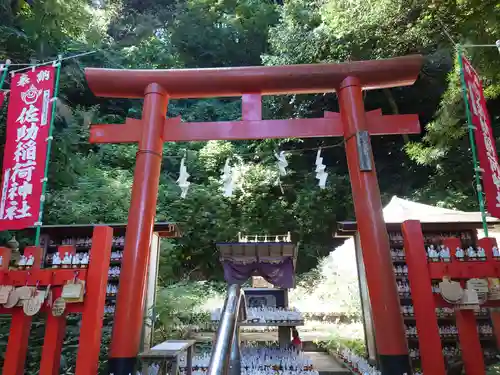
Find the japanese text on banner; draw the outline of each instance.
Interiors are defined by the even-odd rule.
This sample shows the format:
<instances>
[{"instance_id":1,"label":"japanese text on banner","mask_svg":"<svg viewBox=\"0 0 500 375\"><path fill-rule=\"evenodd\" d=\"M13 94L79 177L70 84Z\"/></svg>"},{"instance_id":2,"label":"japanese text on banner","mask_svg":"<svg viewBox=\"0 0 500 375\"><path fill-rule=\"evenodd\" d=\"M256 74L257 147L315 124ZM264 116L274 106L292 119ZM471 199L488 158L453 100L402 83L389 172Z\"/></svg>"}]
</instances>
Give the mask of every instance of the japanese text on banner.
<instances>
[{"instance_id":1,"label":"japanese text on banner","mask_svg":"<svg viewBox=\"0 0 500 375\"><path fill-rule=\"evenodd\" d=\"M468 93L468 98L471 114L472 124L475 128L475 141L478 151L478 157L480 165L482 169L483 188L485 193L487 209L490 214L495 217L500 218L500 169L496 147L485 99L481 81L477 73L467 59L462 56L463 70L464 78Z\"/></svg>"},{"instance_id":2,"label":"japanese text on banner","mask_svg":"<svg viewBox=\"0 0 500 375\"><path fill-rule=\"evenodd\" d=\"M52 100L54 89L55 68L51 66L43 66L26 72L17 74L12 77L7 119L7 135L4 153L0 209L0 230L16 230L32 226L38 221L44 176L45 163L47 151L47 143L51 121Z\"/></svg>"}]
</instances>

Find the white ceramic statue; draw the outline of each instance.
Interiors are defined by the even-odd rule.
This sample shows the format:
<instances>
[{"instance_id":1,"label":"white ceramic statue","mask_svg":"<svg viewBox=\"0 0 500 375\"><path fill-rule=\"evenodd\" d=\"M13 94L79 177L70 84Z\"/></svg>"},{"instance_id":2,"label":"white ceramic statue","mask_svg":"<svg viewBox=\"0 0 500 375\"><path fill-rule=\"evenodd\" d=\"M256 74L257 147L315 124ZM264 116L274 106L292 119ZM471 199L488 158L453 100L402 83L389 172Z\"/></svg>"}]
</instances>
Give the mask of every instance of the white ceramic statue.
<instances>
[{"instance_id":1,"label":"white ceramic statue","mask_svg":"<svg viewBox=\"0 0 500 375\"><path fill-rule=\"evenodd\" d=\"M442 260L446 262L449 262L450 260L450 250L449 248L444 246L445 245L441 245L439 255Z\"/></svg>"},{"instance_id":2,"label":"white ceramic statue","mask_svg":"<svg viewBox=\"0 0 500 375\"><path fill-rule=\"evenodd\" d=\"M58 252L55 252L52 259L52 267L54 268L58 268L61 264L61 259Z\"/></svg>"},{"instance_id":3,"label":"white ceramic statue","mask_svg":"<svg viewBox=\"0 0 500 375\"><path fill-rule=\"evenodd\" d=\"M427 252L429 259L430 260L434 262L438 261L439 259L439 253L435 250L433 245L431 245L427 248Z\"/></svg>"},{"instance_id":4,"label":"white ceramic statue","mask_svg":"<svg viewBox=\"0 0 500 375\"><path fill-rule=\"evenodd\" d=\"M27 257L26 257L23 255L21 255L18 265L22 267L26 266L27 261Z\"/></svg>"},{"instance_id":5,"label":"white ceramic statue","mask_svg":"<svg viewBox=\"0 0 500 375\"><path fill-rule=\"evenodd\" d=\"M88 253L84 253L81 258L81 260L80 262L83 268L86 268L88 266L89 262L89 257Z\"/></svg>"},{"instance_id":6,"label":"white ceramic statue","mask_svg":"<svg viewBox=\"0 0 500 375\"><path fill-rule=\"evenodd\" d=\"M481 259L486 259L486 253L484 249L485 248L483 248L479 246L477 248L477 257Z\"/></svg>"},{"instance_id":7,"label":"white ceramic statue","mask_svg":"<svg viewBox=\"0 0 500 375\"><path fill-rule=\"evenodd\" d=\"M408 266L406 265L405 264L402 268L402 272L403 276L407 276L408 274Z\"/></svg>"},{"instance_id":8,"label":"white ceramic statue","mask_svg":"<svg viewBox=\"0 0 500 375\"><path fill-rule=\"evenodd\" d=\"M75 254L73 257L72 262L73 268L78 268L80 266L81 260L81 255L79 254Z\"/></svg>"},{"instance_id":9,"label":"white ceramic statue","mask_svg":"<svg viewBox=\"0 0 500 375\"><path fill-rule=\"evenodd\" d=\"M65 254L63 258L62 263L65 266L67 266L71 264L71 257L68 252L65 252Z\"/></svg>"},{"instance_id":10,"label":"white ceramic statue","mask_svg":"<svg viewBox=\"0 0 500 375\"><path fill-rule=\"evenodd\" d=\"M33 255L31 255L27 258L26 265L28 267L32 267L34 264L35 259Z\"/></svg>"},{"instance_id":11,"label":"white ceramic statue","mask_svg":"<svg viewBox=\"0 0 500 375\"><path fill-rule=\"evenodd\" d=\"M465 253L463 249L459 247L457 247L455 251L455 256L459 261L463 261L465 256Z\"/></svg>"},{"instance_id":12,"label":"white ceramic statue","mask_svg":"<svg viewBox=\"0 0 500 375\"><path fill-rule=\"evenodd\" d=\"M469 246L467 250L467 257L471 260L475 260L477 256L477 254L473 247L471 246Z\"/></svg>"}]
</instances>

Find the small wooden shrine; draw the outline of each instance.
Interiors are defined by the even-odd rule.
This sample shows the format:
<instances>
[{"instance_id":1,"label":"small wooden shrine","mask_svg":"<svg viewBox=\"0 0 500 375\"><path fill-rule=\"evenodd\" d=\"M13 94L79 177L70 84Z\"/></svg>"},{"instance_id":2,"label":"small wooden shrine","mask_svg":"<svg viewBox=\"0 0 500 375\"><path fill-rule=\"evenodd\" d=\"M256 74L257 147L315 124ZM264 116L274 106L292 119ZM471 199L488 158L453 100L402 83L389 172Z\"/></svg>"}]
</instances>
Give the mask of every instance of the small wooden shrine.
<instances>
[{"instance_id":1,"label":"small wooden shrine","mask_svg":"<svg viewBox=\"0 0 500 375\"><path fill-rule=\"evenodd\" d=\"M221 263L224 269L224 276L227 284L244 284L251 279L252 287L244 289L248 308L275 308L285 310L289 309L288 290L295 287L295 276L298 248L297 244L293 243L290 232L284 235L243 235L239 233L238 242L226 243L217 243ZM261 322L257 321L248 321L240 325L245 326L278 326L278 334L280 345L284 346L289 345L291 338L291 329L304 324L302 319L291 321L286 320Z\"/></svg>"},{"instance_id":2,"label":"small wooden shrine","mask_svg":"<svg viewBox=\"0 0 500 375\"><path fill-rule=\"evenodd\" d=\"M57 268L53 261L57 257L64 262L64 257L66 253L73 259L89 253L92 246L92 235L95 228L103 226L110 227L113 233L111 253L108 274L108 279L104 312L107 324L112 325L114 316L117 294L119 288L123 254L127 224L74 224L72 225L45 225L41 227L40 247L42 248L41 267L46 268ZM159 222L154 224L152 240L150 246L150 259L148 273L146 298L145 305L148 312L154 307L156 300L157 278L159 263L160 238L179 238L182 234L177 223ZM154 322L147 316L143 327L144 332L142 346L147 349L151 345L152 335L154 331ZM36 228L30 228L25 230L20 234L33 237ZM76 264L70 264L67 268L75 268ZM62 264L62 269L66 266Z\"/></svg>"},{"instance_id":3,"label":"small wooden shrine","mask_svg":"<svg viewBox=\"0 0 500 375\"><path fill-rule=\"evenodd\" d=\"M425 250L434 249L439 249L447 238L460 238L462 248L477 247L478 235L482 227L480 213L459 211L430 206L394 197L383 211L390 242L390 249L394 272L399 294L401 310L404 320L410 357L414 371L421 368L421 358L412 297L409 281L402 229L402 223L407 220L419 220L421 225L425 244ZM357 224L353 221L338 222L336 237L352 237L359 279L360 292L366 343L370 360L376 363L377 351L374 338L374 329L368 288ZM453 310L440 308L436 308L436 318L438 319L444 357L451 361L459 359L461 354L455 317ZM498 353L498 347L489 311L483 308L477 312L478 330L486 362L494 358ZM487 221L491 230L500 224L500 220L489 217ZM433 280L433 290L436 295L439 291L439 280Z\"/></svg>"}]
</instances>

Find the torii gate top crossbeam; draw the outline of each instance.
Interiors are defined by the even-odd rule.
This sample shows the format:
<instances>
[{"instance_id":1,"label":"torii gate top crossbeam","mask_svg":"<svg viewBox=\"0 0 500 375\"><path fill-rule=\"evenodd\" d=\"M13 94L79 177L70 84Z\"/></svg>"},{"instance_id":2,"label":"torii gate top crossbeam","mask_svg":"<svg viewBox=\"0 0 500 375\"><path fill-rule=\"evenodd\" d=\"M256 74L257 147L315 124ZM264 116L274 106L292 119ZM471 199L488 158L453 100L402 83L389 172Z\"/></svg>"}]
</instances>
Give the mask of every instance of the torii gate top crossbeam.
<instances>
[{"instance_id":1,"label":"torii gate top crossbeam","mask_svg":"<svg viewBox=\"0 0 500 375\"><path fill-rule=\"evenodd\" d=\"M295 94L333 92L347 76L357 76L364 90L410 85L415 82L424 59L420 54L395 58L366 61L359 61L337 64L322 64L271 66L168 70L134 70L89 68L85 69L87 81L94 94L101 97L128 98L144 98L144 91L149 84L154 82L160 85L167 91L170 98L195 98L240 96L247 93L259 93L263 95Z\"/></svg>"}]
</instances>

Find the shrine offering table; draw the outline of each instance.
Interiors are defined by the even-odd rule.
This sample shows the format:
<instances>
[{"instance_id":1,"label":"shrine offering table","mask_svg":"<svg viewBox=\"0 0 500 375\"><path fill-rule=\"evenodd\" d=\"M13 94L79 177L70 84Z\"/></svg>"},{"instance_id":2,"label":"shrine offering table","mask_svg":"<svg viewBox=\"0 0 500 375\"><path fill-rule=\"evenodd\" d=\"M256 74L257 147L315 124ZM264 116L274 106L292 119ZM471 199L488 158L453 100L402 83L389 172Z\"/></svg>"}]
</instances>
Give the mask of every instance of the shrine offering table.
<instances>
[{"instance_id":1,"label":"shrine offering table","mask_svg":"<svg viewBox=\"0 0 500 375\"><path fill-rule=\"evenodd\" d=\"M179 364L180 356L186 353L186 366L185 375L192 375L192 367L193 347L197 341L193 340L167 340L139 354L139 357L143 364L143 368L142 375L149 375L149 368L157 363L158 369L157 375L168 375L166 374L176 375L180 373L179 368Z\"/></svg>"}]
</instances>

